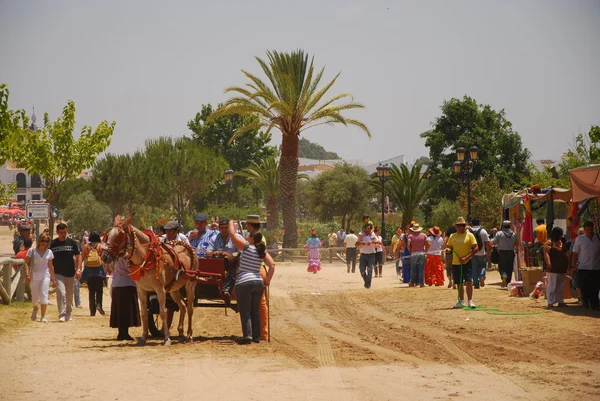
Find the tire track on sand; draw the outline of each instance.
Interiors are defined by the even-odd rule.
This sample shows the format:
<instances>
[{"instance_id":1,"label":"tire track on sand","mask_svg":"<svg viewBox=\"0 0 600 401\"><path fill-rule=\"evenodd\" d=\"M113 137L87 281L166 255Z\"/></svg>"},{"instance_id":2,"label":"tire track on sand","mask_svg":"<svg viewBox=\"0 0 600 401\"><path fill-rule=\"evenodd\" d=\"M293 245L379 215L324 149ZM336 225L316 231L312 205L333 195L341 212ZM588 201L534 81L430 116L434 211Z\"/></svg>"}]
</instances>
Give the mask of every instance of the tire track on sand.
<instances>
[{"instance_id":1,"label":"tire track on sand","mask_svg":"<svg viewBox=\"0 0 600 401\"><path fill-rule=\"evenodd\" d=\"M525 400L536 400L540 399L534 394L516 384L502 374L497 373L477 360L454 344L451 340L447 338L447 333L443 330L422 324L409 326L403 324L398 321L398 317L384 313L378 309L368 304L363 304L357 305L350 301L355 307L360 308L371 315L381 320L399 327L400 328L409 328L422 334L454 356L458 361L467 366L470 370L474 372L503 383L506 386L513 389L514 399ZM517 394L526 394L524 397Z\"/></svg>"}]
</instances>

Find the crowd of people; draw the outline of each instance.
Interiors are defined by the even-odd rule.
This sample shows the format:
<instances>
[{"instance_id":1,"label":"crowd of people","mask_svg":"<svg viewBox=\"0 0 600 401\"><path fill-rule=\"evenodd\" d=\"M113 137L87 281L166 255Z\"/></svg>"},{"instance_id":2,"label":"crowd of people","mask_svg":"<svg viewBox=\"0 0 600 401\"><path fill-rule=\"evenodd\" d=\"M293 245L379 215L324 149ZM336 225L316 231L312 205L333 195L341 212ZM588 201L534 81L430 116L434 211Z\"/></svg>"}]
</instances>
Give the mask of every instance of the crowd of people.
<instances>
[{"instance_id":1,"label":"crowd of people","mask_svg":"<svg viewBox=\"0 0 600 401\"><path fill-rule=\"evenodd\" d=\"M88 287L90 316L95 316L97 312L103 315L103 288L111 276L111 304L110 327L118 328L117 340L133 340L128 331L130 327L140 326L140 315L135 281L131 277L125 259L120 259L114 264L103 264L101 256L106 247L99 232L81 232L82 242L69 237L67 224L61 223L56 226L56 238L51 240L48 229L42 232L34 243L31 234L32 227L24 223L18 226L18 233L12 242L16 257L26 260L24 270L27 284L30 289L33 306L31 319L36 322L41 308L40 322L48 323L47 309L51 284L55 287L59 322L69 322L73 320L73 306L81 307L78 294L79 284L86 282ZM228 272L222 287L222 296L226 304L230 304L234 289L243 333L239 343L246 344L268 339L268 310L265 287L269 285L275 270L273 259L266 251L266 239L261 230L260 216L252 215L247 217L244 231L239 223L223 218L209 225L208 216L202 212L194 216L194 228L185 234L181 233L179 222L172 220L159 229L158 240L167 243L174 241L184 241L194 248L199 258L232 256L237 252L241 253L239 269ZM173 312L172 309L167 324L171 323Z\"/></svg>"},{"instance_id":2,"label":"crowd of people","mask_svg":"<svg viewBox=\"0 0 600 401\"><path fill-rule=\"evenodd\" d=\"M474 289L479 289L485 286L487 271L492 265L497 266L501 279L501 288L508 288L513 279L518 237L509 220L503 221L500 227L494 227L488 232L477 217L468 222L462 217L458 218L455 225L447 228L444 233L437 225L425 231L417 222L413 221L403 229L398 226L389 247L384 249L379 227L374 226L366 214L362 220L362 229L357 236L352 228L346 233L342 227L338 232L331 228L325 241L325 247L343 247L348 273L355 273L357 261L365 288L371 288L372 278L382 277L383 262L386 252L395 262L396 275L410 287L443 286L448 281L447 287L458 291L458 301L454 308L476 307L473 298ZM571 285L577 290L580 306L599 310L600 274L600 238L594 232L593 222L586 222L575 239L566 241L562 227L553 227L548 234L544 219L538 219L532 246L534 257L533 266L541 265L545 272L548 307L565 307L563 292L567 275L571 278ZM321 270L320 248L324 246L313 227L304 247L308 252L308 271L314 274Z\"/></svg>"},{"instance_id":3,"label":"crowd of people","mask_svg":"<svg viewBox=\"0 0 600 401\"><path fill-rule=\"evenodd\" d=\"M337 233L332 229L326 239L326 246L343 248L348 273L355 273L357 264L366 289L372 288L372 278L382 277L383 263L386 251L395 262L395 274L410 287L441 286L448 280L448 287L458 291L458 300L454 308L476 307L473 298L474 290L485 286L487 269L492 263L498 266L503 288L508 287L513 279L517 235L512 229L511 221L504 221L501 226L488 232L477 218L468 223L460 216L444 233L437 225L425 230L414 220L403 229L398 227L388 249L384 247L379 227L375 227L368 216L363 216L361 231L357 235L352 228L347 233L341 228ZM100 257L105 247L99 232L82 232L82 243L70 237L66 223L56 225L56 238L51 239L48 230L44 230L34 243L29 224L18 224L13 246L16 257L25 259L25 276L33 305L31 319L36 321L41 308L40 322L48 322L47 309L51 284L55 287L59 322L72 321L73 306L80 307L79 284L87 281L90 315L103 314L103 288L111 275L111 307L110 326L119 329L118 340L132 340L127 329L141 325L135 285L123 260L113 266L105 265ZM259 216L248 216L244 233L239 223L222 218L210 228L207 214L199 213L194 217L194 228L183 235L178 221L171 221L159 230L159 240L164 242L183 241L194 247L199 258L229 256L241 251L239 269L228 272L222 287L222 295L226 304L230 303L234 288L243 334L239 342L245 344L266 339L268 335L268 313L265 288L269 285L275 271L275 263L266 250L266 240L261 229ZM565 307L563 292L567 275L578 292L581 307L600 310L598 294L600 290L600 241L592 222L585 222L577 237L567 241L561 228L555 227L548 233L542 218L534 231L535 241L533 248L539 256L533 264L541 264L546 276L546 294L549 307ZM324 245L313 228L304 246L308 251L308 271L314 274L321 270L320 249Z\"/></svg>"}]
</instances>

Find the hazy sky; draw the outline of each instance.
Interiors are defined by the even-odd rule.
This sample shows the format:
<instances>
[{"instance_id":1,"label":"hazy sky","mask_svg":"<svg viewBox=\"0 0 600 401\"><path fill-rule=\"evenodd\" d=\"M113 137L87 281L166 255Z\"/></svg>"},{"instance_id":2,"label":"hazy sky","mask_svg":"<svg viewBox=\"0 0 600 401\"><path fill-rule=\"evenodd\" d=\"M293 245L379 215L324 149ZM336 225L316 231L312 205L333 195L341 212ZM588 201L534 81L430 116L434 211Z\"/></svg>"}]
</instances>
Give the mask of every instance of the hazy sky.
<instances>
[{"instance_id":1,"label":"hazy sky","mask_svg":"<svg viewBox=\"0 0 600 401\"><path fill-rule=\"evenodd\" d=\"M600 124L600 0L576 1L362 1L319 0L289 1L160 1L0 1L0 83L9 83L11 108L36 108L39 122L45 110L55 119L69 98L76 102L78 124L97 125L102 119L118 122L109 152L124 153L140 148L147 137L190 134L186 124L205 103L216 104L225 100L224 87L245 84L241 69L260 73L254 56L263 57L266 49L287 50L301 48L315 56L317 66L326 66L326 77L343 72L332 93L350 92L368 108L352 114L367 123L374 137L370 140L356 128L319 128L306 132L306 137L347 159L381 160L405 153L409 161L428 153L419 134L429 128L444 100L467 94L495 109L503 109L535 159L560 157L578 131L587 132L591 124ZM280 143L279 133L274 134L274 142Z\"/></svg>"}]
</instances>

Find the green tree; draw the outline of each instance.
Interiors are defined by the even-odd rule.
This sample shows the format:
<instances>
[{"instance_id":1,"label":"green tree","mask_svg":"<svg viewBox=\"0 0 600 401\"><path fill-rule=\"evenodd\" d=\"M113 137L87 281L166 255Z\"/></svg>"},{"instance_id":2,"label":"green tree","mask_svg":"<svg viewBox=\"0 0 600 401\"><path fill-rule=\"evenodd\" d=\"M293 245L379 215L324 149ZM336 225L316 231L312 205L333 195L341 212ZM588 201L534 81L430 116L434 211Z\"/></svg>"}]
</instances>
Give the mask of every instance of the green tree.
<instances>
[{"instance_id":1,"label":"green tree","mask_svg":"<svg viewBox=\"0 0 600 401\"><path fill-rule=\"evenodd\" d=\"M363 212L367 206L369 200L376 193L369 184L370 178L367 172L361 167L350 165L346 163L336 165L332 170L323 172L309 182L309 186L307 194L310 207L315 213L321 221L328 222L332 221L336 216L341 216L341 226L347 227L347 220L350 216L358 214Z\"/></svg>"},{"instance_id":2,"label":"green tree","mask_svg":"<svg viewBox=\"0 0 600 401\"><path fill-rule=\"evenodd\" d=\"M431 175L428 170L424 172L422 171L423 165L420 161L413 165L410 169L404 164L397 165L392 164L389 178L385 185L390 196L391 201L396 204L403 217L402 220L402 226L406 226L415 217L417 210L430 194L439 187L442 182L441 176ZM375 187L380 187L379 180L371 183Z\"/></svg>"},{"instance_id":3,"label":"green tree","mask_svg":"<svg viewBox=\"0 0 600 401\"><path fill-rule=\"evenodd\" d=\"M110 207L114 216L119 213L128 214L134 212L133 204L150 203L151 195L150 191L146 189L146 184L151 178L143 179L152 175L146 173L146 156L141 152L137 152L132 156L128 154L121 155L107 154L95 163L91 176L91 190L96 198ZM167 203L163 197L161 204Z\"/></svg>"},{"instance_id":4,"label":"green tree","mask_svg":"<svg viewBox=\"0 0 600 401\"><path fill-rule=\"evenodd\" d=\"M29 120L24 110L13 111L8 108L9 91L7 84L0 84L0 165L4 164L11 156L11 151L15 148L15 144L19 143L20 138L24 136L24 131L28 129Z\"/></svg>"},{"instance_id":5,"label":"green tree","mask_svg":"<svg viewBox=\"0 0 600 401\"><path fill-rule=\"evenodd\" d=\"M489 228L500 224L502 217L502 199L503 195L506 191L501 188L498 178L494 175L488 173L479 179L472 181L471 185L472 191L471 199L472 217L480 219L482 226ZM458 200L463 210L468 210L467 199L467 192L465 188L459 195Z\"/></svg>"},{"instance_id":6,"label":"green tree","mask_svg":"<svg viewBox=\"0 0 600 401\"><path fill-rule=\"evenodd\" d=\"M299 149L298 156L304 158L320 160L336 160L341 158L334 152L330 152L325 150L321 145L311 142L305 138L299 138Z\"/></svg>"},{"instance_id":7,"label":"green tree","mask_svg":"<svg viewBox=\"0 0 600 401\"><path fill-rule=\"evenodd\" d=\"M17 190L17 184L15 183L4 184L1 180L0 183L0 204L5 204L16 194Z\"/></svg>"},{"instance_id":8,"label":"green tree","mask_svg":"<svg viewBox=\"0 0 600 401\"><path fill-rule=\"evenodd\" d=\"M89 231L94 231L105 232L112 224L112 216L110 208L106 205L97 201L91 191L86 191L79 194L75 194L68 199L67 205L63 211L63 216L68 223L70 232L75 233L81 232L83 228Z\"/></svg>"},{"instance_id":9,"label":"green tree","mask_svg":"<svg viewBox=\"0 0 600 401\"><path fill-rule=\"evenodd\" d=\"M228 166L226 160L222 157L214 154L212 150L201 147L188 138L184 137L180 138L161 137L157 139L147 140L144 153L146 162L146 186L148 193L157 201L163 199L168 202L176 212L180 221L186 221L185 212L188 218L193 212L193 201L194 197L207 191L213 186L217 180L223 179L223 172Z\"/></svg>"},{"instance_id":10,"label":"green tree","mask_svg":"<svg viewBox=\"0 0 600 401\"><path fill-rule=\"evenodd\" d=\"M54 198L53 205L57 208L62 210L66 207L68 199L74 195L82 193L91 189L92 186L90 181L80 178L73 178L64 181L58 185ZM45 198L47 198L47 193L44 194Z\"/></svg>"},{"instance_id":11,"label":"green tree","mask_svg":"<svg viewBox=\"0 0 600 401\"><path fill-rule=\"evenodd\" d=\"M66 180L75 178L84 170L92 166L98 155L106 149L110 143L116 122L102 121L94 132L90 126L84 125L78 139L74 138L73 133L75 126L75 104L70 100L64 108L61 116L54 122L50 122L47 112L44 117L44 127L37 131L25 129L21 131L22 137L19 141L19 146L14 148L11 152L10 157L20 168L24 168L31 174L36 174L43 178L42 185L47 191L47 201L52 204L59 185ZM50 224L51 232L54 224Z\"/></svg>"},{"instance_id":12,"label":"green tree","mask_svg":"<svg viewBox=\"0 0 600 401\"><path fill-rule=\"evenodd\" d=\"M363 104L355 103L351 95L345 93L334 96L326 101L322 101L327 92L333 87L339 75L323 87L319 88L325 68L317 72L314 68L314 59L310 59L301 49L288 53L267 50L268 63L258 57L256 59L268 79L268 83L248 72L244 71L245 76L251 81L244 87L229 87L226 92L237 94L226 102L224 106L213 113L209 120L228 115L256 116L257 120L249 122L234 133L229 141L231 143L245 133L265 126L267 135L275 128L281 132L282 138L280 165L280 197L285 231L283 247L297 247L296 215L296 185L298 170L299 137L302 132L313 127L325 124L329 125L338 124L357 126L370 137L370 133L366 125L356 119L343 117L342 112L349 110L363 108ZM341 105L338 101L349 100Z\"/></svg>"},{"instance_id":13,"label":"green tree","mask_svg":"<svg viewBox=\"0 0 600 401\"><path fill-rule=\"evenodd\" d=\"M279 206L278 201L280 186L278 161L273 157L261 160L261 163L252 162L250 166L236 173L254 183L261 191L266 198L267 214L267 222L269 230L277 230L279 225Z\"/></svg>"},{"instance_id":14,"label":"green tree","mask_svg":"<svg viewBox=\"0 0 600 401\"><path fill-rule=\"evenodd\" d=\"M430 225L440 227L444 231L449 227L454 225L458 217L466 214L458 201L451 201L446 199L442 199L437 205L433 207L432 213L430 221Z\"/></svg>"},{"instance_id":15,"label":"green tree","mask_svg":"<svg viewBox=\"0 0 600 401\"><path fill-rule=\"evenodd\" d=\"M430 172L435 175L440 175L445 182L439 192L447 199L456 199L460 186L456 180L452 180L452 165L456 160L456 151L460 146L467 149L476 145L479 149L479 159L472 172L472 178L477 179L486 174L493 173L498 179L502 187L522 182L528 178L530 174L528 161L530 157L529 151L523 147L520 135L513 130L511 122L507 120L504 110L496 111L488 105L478 104L475 99L465 96L461 99L454 98L444 102L441 108L443 114L432 123L432 129L420 135L425 139L425 144L429 149L429 157L431 161Z\"/></svg>"}]
</instances>

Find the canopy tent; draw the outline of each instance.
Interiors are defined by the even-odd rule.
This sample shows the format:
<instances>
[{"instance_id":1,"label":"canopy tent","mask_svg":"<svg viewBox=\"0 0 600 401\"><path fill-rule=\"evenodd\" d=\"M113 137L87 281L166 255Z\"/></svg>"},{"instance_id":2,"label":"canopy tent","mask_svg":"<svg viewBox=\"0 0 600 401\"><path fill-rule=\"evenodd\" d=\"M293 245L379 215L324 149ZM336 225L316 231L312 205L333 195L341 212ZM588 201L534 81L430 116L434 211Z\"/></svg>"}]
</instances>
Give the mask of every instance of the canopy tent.
<instances>
[{"instance_id":1,"label":"canopy tent","mask_svg":"<svg viewBox=\"0 0 600 401\"><path fill-rule=\"evenodd\" d=\"M587 166L569 170L569 176L573 194L572 198L573 202L580 202L586 199L598 197L600 196L600 165L591 165Z\"/></svg>"},{"instance_id":2,"label":"canopy tent","mask_svg":"<svg viewBox=\"0 0 600 401\"><path fill-rule=\"evenodd\" d=\"M551 187L546 189L542 189L540 193L531 192L529 188L528 188L508 194L503 195L502 201L503 205L503 208L508 209L518 204L526 198L535 201L543 201L548 200L551 196L553 201L570 202L572 197L572 191L568 189L555 188Z\"/></svg>"}]
</instances>

